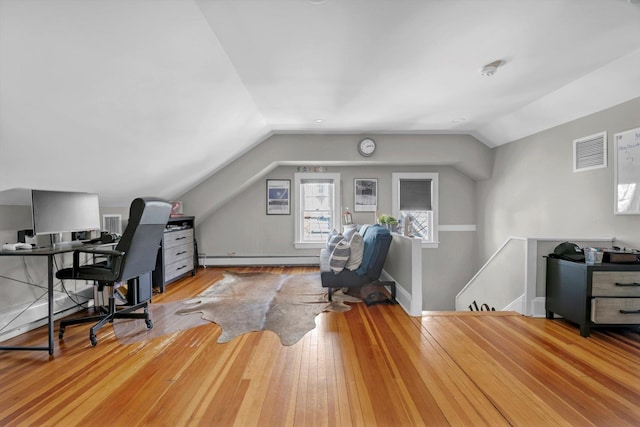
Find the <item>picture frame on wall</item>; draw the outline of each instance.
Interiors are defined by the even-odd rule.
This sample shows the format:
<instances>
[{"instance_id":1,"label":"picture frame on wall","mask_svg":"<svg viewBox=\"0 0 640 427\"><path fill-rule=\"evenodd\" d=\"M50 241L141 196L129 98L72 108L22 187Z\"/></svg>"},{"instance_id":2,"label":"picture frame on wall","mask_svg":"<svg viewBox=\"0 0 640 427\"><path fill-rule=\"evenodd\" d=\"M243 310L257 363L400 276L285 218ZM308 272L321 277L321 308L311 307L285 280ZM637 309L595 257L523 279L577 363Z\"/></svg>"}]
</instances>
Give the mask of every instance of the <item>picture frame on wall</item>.
<instances>
[{"instance_id":1,"label":"picture frame on wall","mask_svg":"<svg viewBox=\"0 0 640 427\"><path fill-rule=\"evenodd\" d=\"M374 178L357 179L357 177L354 181L354 211L359 212L375 212L377 209L377 188L378 180Z\"/></svg>"},{"instance_id":2,"label":"picture frame on wall","mask_svg":"<svg viewBox=\"0 0 640 427\"><path fill-rule=\"evenodd\" d=\"M268 179L266 182L266 192L267 202L266 215L290 215L290 180L284 180Z\"/></svg>"}]
</instances>

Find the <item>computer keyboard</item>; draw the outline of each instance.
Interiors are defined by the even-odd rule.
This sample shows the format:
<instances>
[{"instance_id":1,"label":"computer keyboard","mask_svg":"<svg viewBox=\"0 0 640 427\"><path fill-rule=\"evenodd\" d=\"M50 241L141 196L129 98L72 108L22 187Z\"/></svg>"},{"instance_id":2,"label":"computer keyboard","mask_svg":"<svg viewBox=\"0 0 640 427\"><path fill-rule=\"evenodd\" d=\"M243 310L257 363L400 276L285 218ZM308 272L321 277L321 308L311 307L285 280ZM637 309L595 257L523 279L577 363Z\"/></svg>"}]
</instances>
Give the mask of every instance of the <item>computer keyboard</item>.
<instances>
[{"instance_id":1,"label":"computer keyboard","mask_svg":"<svg viewBox=\"0 0 640 427\"><path fill-rule=\"evenodd\" d=\"M117 242L120 238L120 235L112 233L108 233L110 234L104 234L99 237L82 242L85 243L90 244L101 243L113 243Z\"/></svg>"},{"instance_id":2,"label":"computer keyboard","mask_svg":"<svg viewBox=\"0 0 640 427\"><path fill-rule=\"evenodd\" d=\"M32 249L32 245L31 244L23 243L7 243L2 246L2 249L5 250L12 251L28 249Z\"/></svg>"}]
</instances>

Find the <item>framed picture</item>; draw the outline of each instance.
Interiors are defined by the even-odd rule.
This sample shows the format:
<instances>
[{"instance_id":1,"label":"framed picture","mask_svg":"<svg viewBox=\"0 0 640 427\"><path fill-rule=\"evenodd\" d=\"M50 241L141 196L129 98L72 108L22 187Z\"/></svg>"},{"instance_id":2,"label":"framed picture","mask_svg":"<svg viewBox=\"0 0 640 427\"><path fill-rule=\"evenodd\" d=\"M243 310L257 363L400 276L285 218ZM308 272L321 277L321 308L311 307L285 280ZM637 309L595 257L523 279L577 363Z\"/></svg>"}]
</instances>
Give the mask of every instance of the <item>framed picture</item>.
<instances>
[{"instance_id":1,"label":"framed picture","mask_svg":"<svg viewBox=\"0 0 640 427\"><path fill-rule=\"evenodd\" d=\"M266 210L267 215L290 215L290 180L267 180L267 212Z\"/></svg>"},{"instance_id":2,"label":"framed picture","mask_svg":"<svg viewBox=\"0 0 640 427\"><path fill-rule=\"evenodd\" d=\"M357 212L375 212L377 209L377 179L355 179L354 198L354 210Z\"/></svg>"},{"instance_id":3,"label":"framed picture","mask_svg":"<svg viewBox=\"0 0 640 427\"><path fill-rule=\"evenodd\" d=\"M181 201L171 201L171 208L170 217L178 217L183 215L183 206Z\"/></svg>"}]
</instances>

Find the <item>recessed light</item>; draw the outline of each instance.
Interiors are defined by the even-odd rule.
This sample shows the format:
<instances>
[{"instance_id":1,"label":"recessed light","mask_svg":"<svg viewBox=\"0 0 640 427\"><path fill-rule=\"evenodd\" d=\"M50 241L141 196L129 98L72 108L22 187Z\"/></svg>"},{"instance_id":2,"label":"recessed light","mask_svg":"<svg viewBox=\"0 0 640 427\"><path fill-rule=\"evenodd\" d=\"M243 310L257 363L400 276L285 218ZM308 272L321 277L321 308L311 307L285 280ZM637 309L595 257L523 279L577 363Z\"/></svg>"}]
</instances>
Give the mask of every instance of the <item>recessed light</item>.
<instances>
[{"instance_id":1,"label":"recessed light","mask_svg":"<svg viewBox=\"0 0 640 427\"><path fill-rule=\"evenodd\" d=\"M459 117L451 120L451 123L461 123L467 121L467 118L465 117Z\"/></svg>"},{"instance_id":2,"label":"recessed light","mask_svg":"<svg viewBox=\"0 0 640 427\"><path fill-rule=\"evenodd\" d=\"M315 123L320 124L324 123L324 119L317 119L316 118Z\"/></svg>"}]
</instances>

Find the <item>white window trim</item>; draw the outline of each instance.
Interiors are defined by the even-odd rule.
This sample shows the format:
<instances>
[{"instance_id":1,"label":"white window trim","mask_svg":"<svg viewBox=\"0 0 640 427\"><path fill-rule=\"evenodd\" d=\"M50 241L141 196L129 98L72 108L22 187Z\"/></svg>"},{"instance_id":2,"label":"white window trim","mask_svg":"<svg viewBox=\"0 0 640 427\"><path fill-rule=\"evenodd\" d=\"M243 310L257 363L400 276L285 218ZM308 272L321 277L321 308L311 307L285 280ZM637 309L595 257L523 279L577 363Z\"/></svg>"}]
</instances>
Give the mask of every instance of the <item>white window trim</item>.
<instances>
[{"instance_id":1,"label":"white window trim","mask_svg":"<svg viewBox=\"0 0 640 427\"><path fill-rule=\"evenodd\" d=\"M341 198L340 182L341 177L339 173L294 173L294 185L293 198L295 210L295 218L294 222L295 230L295 235L294 247L297 249L317 249L325 247L326 242L308 242L302 241L302 234L301 230L302 224L300 213L302 208L302 201L300 195L300 185L302 180L309 179L329 179L333 180L334 186L334 208L333 228L340 231L341 212L340 208Z\"/></svg>"},{"instance_id":2,"label":"white window trim","mask_svg":"<svg viewBox=\"0 0 640 427\"><path fill-rule=\"evenodd\" d=\"M412 173L392 173L392 215L400 219L400 208L399 210L400 200L399 187L401 179L430 179L432 183L432 219L433 223L432 238L431 240L422 239L422 248L438 248L439 242L438 234L439 222L439 215L438 202L439 198L438 194L439 190L438 173L427 173L416 172Z\"/></svg>"}]
</instances>

